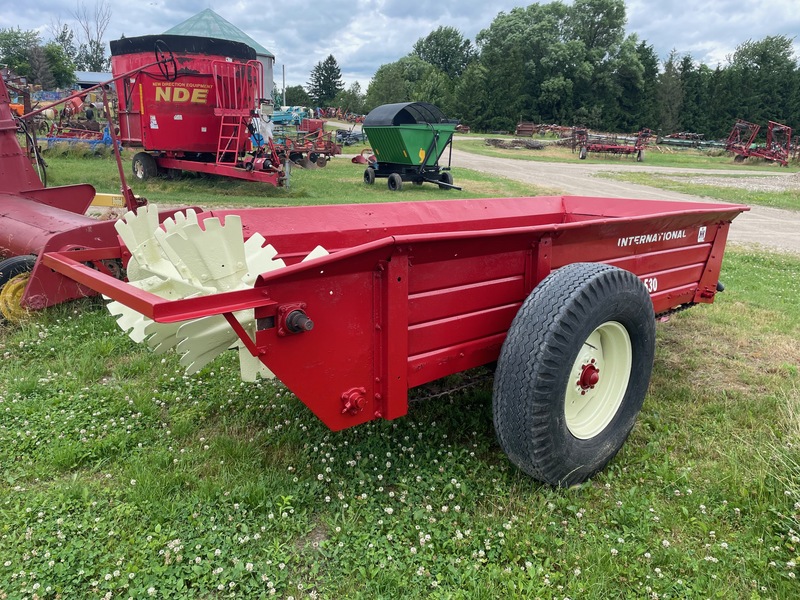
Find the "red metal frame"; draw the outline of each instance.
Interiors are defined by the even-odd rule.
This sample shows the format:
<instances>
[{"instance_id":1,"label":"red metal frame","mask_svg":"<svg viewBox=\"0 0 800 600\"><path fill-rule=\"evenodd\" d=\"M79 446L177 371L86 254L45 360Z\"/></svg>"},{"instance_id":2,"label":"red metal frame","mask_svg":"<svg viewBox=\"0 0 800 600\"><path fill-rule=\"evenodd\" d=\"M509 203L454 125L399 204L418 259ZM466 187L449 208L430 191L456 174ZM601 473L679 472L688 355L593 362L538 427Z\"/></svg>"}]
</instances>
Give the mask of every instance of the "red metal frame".
<instances>
[{"instance_id":1,"label":"red metal frame","mask_svg":"<svg viewBox=\"0 0 800 600\"><path fill-rule=\"evenodd\" d=\"M135 77L123 78L119 84L121 137L128 145L140 145L151 154L160 169L176 169L213 174L282 186L286 181L280 162L273 160L254 160L262 156L249 156L253 117L257 108L263 75L263 65L258 61L189 52L175 52L180 67L174 80L165 80L159 71L151 66L139 68ZM112 56L112 69L115 73L139 64L148 53L135 52Z\"/></svg>"},{"instance_id":2,"label":"red metal frame","mask_svg":"<svg viewBox=\"0 0 800 600\"><path fill-rule=\"evenodd\" d=\"M735 124L726 141L726 150L735 154L738 160L743 160L749 157L757 157L765 160L777 162L783 166L787 166L791 155L792 127L772 121L768 122L766 141L764 146L752 146L760 130L760 126L740 119Z\"/></svg>"},{"instance_id":3,"label":"red metal frame","mask_svg":"<svg viewBox=\"0 0 800 600\"><path fill-rule=\"evenodd\" d=\"M94 290L43 266L41 260L42 253L111 246L118 248L112 259L101 255L91 266L107 273L118 266L107 261L126 257L120 254L119 243L113 221L99 221L85 215L95 196L95 188L87 183L47 188L43 186L26 153L20 146L16 135L17 127L10 110L6 85L0 79L0 258L28 255L38 256L21 301L23 306L33 309L40 309L65 301L96 294ZM118 152L116 156L120 172L123 194L131 190L126 186ZM130 192L125 198L130 210L139 205ZM161 220L173 215L176 211L172 210L160 214ZM87 92L83 91L61 101L65 103ZM29 119L46 108L26 114L24 118ZM108 98L103 90L104 102L108 107Z\"/></svg>"},{"instance_id":4,"label":"red metal frame","mask_svg":"<svg viewBox=\"0 0 800 600\"><path fill-rule=\"evenodd\" d=\"M407 413L407 389L496 359L510 323L527 295L552 270L577 261L605 262L634 272L648 288L656 313L714 299L729 222L748 207L738 205L648 201L579 197L543 197L255 209L205 212L199 218L241 215L246 238L258 231L277 249L288 267L260 275L253 289L169 302L130 286L81 263L110 256L111 250L45 253L42 261L48 267L121 302L162 323L224 313L232 324L234 311L254 307L258 327L255 340L238 330L246 346L332 429L337 430L376 418L395 418ZM302 306L314 323L313 330L293 335L281 334L281 316ZM318 243L332 254L305 262L299 262Z\"/></svg>"},{"instance_id":5,"label":"red metal frame","mask_svg":"<svg viewBox=\"0 0 800 600\"><path fill-rule=\"evenodd\" d=\"M598 136L591 134L586 130L576 130L577 145L583 148L588 152L626 155L638 153L644 149L648 144L651 137L653 137L653 132L649 129L643 129L639 131L633 144L618 144L616 136Z\"/></svg>"}]
</instances>

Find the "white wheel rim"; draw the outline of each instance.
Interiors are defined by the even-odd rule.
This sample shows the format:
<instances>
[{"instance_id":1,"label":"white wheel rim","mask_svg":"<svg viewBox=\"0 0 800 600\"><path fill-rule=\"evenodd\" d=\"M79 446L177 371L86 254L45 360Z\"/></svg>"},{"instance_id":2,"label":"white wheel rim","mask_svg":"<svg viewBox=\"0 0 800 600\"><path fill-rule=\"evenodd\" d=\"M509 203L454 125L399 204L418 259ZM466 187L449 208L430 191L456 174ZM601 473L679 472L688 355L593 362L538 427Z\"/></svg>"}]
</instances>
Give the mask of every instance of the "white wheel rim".
<instances>
[{"instance_id":1,"label":"white wheel rim","mask_svg":"<svg viewBox=\"0 0 800 600\"><path fill-rule=\"evenodd\" d=\"M613 419L622 403L629 382L632 366L632 348L629 334L623 325L615 321L608 321L595 329L584 342L572 367L565 397L565 414L566 424L572 435L579 439L591 439L603 431Z\"/></svg>"}]
</instances>

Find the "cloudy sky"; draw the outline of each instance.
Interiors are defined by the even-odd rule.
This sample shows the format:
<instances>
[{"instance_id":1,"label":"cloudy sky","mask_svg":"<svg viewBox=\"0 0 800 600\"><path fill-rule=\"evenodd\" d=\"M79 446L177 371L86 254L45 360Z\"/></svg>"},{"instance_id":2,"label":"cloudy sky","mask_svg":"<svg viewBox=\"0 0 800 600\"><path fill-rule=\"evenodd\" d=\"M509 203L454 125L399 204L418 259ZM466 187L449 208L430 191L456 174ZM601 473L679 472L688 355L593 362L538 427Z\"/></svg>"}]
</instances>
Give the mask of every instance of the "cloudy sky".
<instances>
[{"instance_id":1,"label":"cloudy sky","mask_svg":"<svg viewBox=\"0 0 800 600\"><path fill-rule=\"evenodd\" d=\"M161 33L208 7L259 42L276 56L275 79L280 86L281 70L285 65L287 85L307 84L312 67L330 54L336 58L347 84L358 80L365 88L377 68L409 53L415 41L442 25L457 27L472 42L480 30L488 27L497 14L532 2L508 0L326 0L319 2L291 2L239 0L216 2L205 0L144 0L124 4L111 0L112 18L104 40ZM769 35L785 35L793 38L800 33L800 1L792 0L626 0L628 21L627 33L635 33L654 47L663 59L673 48L713 66L722 63L737 45L749 39L759 40ZM72 25L77 0L38 0L14 3L13 10L0 10L0 28L16 27L39 30L46 41L49 37L49 24L59 21ZM795 39L795 52L800 57L800 43ZM91 8L95 0L82 0Z\"/></svg>"}]
</instances>

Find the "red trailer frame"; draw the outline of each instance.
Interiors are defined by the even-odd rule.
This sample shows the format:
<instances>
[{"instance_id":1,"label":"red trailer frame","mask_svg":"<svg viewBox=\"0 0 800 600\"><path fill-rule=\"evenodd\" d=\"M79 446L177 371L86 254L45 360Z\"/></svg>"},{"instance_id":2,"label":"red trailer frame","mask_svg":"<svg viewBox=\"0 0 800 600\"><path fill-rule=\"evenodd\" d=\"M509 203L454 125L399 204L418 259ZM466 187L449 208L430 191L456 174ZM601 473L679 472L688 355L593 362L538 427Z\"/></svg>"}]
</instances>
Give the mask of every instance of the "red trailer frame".
<instances>
[{"instance_id":1,"label":"red trailer frame","mask_svg":"<svg viewBox=\"0 0 800 600\"><path fill-rule=\"evenodd\" d=\"M246 347L283 381L330 429L337 430L377 418L394 419L408 412L407 390L433 380L496 360L510 325L526 297L552 271L579 261L600 262L633 272L648 290L656 315L694 304L714 301L730 221L748 207L737 205L553 196L544 197L208 211L199 218L241 215L246 238L258 232L277 248L288 267L261 275L253 289L169 301L131 286L86 266L98 260L125 258L125 250L113 247L82 251L46 253L43 260L46 266L126 305L157 322L168 323L223 313ZM242 330L232 313L253 308L259 326L254 340ZM286 317L299 310L313 320L314 330L293 334ZM298 263L318 243L332 251L328 256Z\"/></svg>"}]
</instances>

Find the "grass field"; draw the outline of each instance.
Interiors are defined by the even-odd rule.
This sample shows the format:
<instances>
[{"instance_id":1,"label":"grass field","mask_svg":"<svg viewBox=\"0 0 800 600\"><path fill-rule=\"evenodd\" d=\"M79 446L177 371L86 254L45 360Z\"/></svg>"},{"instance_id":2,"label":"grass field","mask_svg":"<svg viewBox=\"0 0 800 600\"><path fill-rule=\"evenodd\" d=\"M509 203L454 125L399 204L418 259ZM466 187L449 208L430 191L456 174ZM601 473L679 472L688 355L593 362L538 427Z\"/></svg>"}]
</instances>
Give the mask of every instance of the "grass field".
<instances>
[{"instance_id":1,"label":"grass field","mask_svg":"<svg viewBox=\"0 0 800 600\"><path fill-rule=\"evenodd\" d=\"M122 154L126 178L134 193L160 205L171 204L199 205L204 207L225 206L281 206L299 204L355 203L485 197L527 196L548 193L546 189L522 184L509 179L492 178L472 170L453 168L455 185L461 186L463 190L441 190L434 184L418 186L406 183L400 192L392 193L387 189L386 179L378 179L372 187L363 183L364 165L353 164L348 158L334 157L325 168L308 170L292 168L289 189L247 181L189 173L174 181L158 178L141 181L134 179L130 172L131 152L127 151ZM119 178L116 162L109 156L87 157L67 156L48 156L48 185L54 186L90 182L99 192L119 192ZM356 155L364 146L354 146L351 151Z\"/></svg>"},{"instance_id":2,"label":"grass field","mask_svg":"<svg viewBox=\"0 0 800 600\"><path fill-rule=\"evenodd\" d=\"M743 185L739 187L733 186L711 185L695 183L690 180L697 175L690 175L678 173L668 174L662 174L650 172L634 173L628 172L601 173L599 176L683 193L692 195L710 197L728 202L765 206L790 210L800 211L800 189L789 189L781 191L765 191L749 190ZM733 183L743 176L731 175L730 179Z\"/></svg>"},{"instance_id":3,"label":"grass field","mask_svg":"<svg viewBox=\"0 0 800 600\"><path fill-rule=\"evenodd\" d=\"M451 394L413 402L408 415L394 422L378 421L337 433L329 432L281 383L240 383L236 357L230 352L195 376L185 376L175 355L156 356L121 333L99 300L88 299L44 311L23 326L0 325L0 598L464 598L794 598L800 548L800 257L729 249L721 276L728 289L712 304L680 313L658 326L657 357L649 394L629 440L607 469L581 487L562 491L539 485L512 467L497 445L491 425L491 381ZM394 195L360 184L360 169L336 159L325 180L321 171L299 174L290 193L224 182L234 193L218 199L217 182L186 180L138 184L136 193L200 204L274 203L416 199L416 194L451 197L431 186ZM95 185L106 180L105 167L53 160L53 175L65 184L79 165ZM457 171L455 179L528 195L531 190Z\"/></svg>"}]
</instances>

